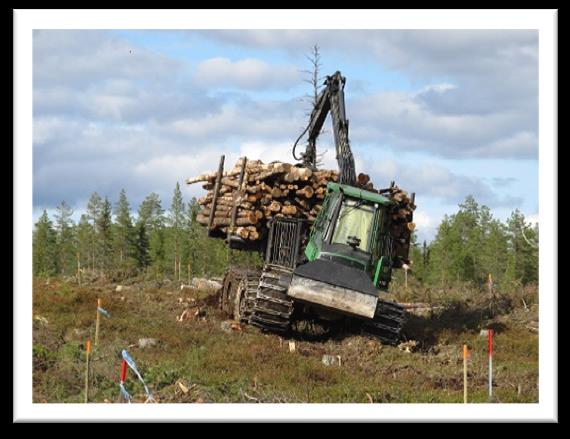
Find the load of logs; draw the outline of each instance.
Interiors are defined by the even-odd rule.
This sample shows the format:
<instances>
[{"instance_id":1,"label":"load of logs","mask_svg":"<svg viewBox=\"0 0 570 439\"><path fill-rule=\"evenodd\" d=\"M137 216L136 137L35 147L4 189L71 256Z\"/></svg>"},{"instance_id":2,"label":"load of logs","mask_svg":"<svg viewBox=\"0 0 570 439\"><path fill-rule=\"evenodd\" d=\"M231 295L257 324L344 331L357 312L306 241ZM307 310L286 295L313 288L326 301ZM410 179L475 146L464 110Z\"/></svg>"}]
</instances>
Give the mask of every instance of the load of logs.
<instances>
[{"instance_id":1,"label":"load of logs","mask_svg":"<svg viewBox=\"0 0 570 439\"><path fill-rule=\"evenodd\" d=\"M223 156L218 172L203 174L187 180L187 184L202 182L207 194L198 200L201 210L196 218L198 222L209 227L211 232L217 232L221 236L229 234L239 236L245 240L254 241L261 239L267 233L267 221L272 218L281 216L315 220L325 197L327 182L338 182L338 172L330 170L314 170L281 162L264 163L259 160L249 160L244 157L239 159L232 169L223 172ZM396 239L406 238L409 242L409 237L414 228L412 221L412 213L415 208L413 198L393 184L388 189L375 190L367 174L358 174L357 185L363 189L381 193L397 203L392 210L393 219L391 232Z\"/></svg>"},{"instance_id":2,"label":"load of logs","mask_svg":"<svg viewBox=\"0 0 570 439\"><path fill-rule=\"evenodd\" d=\"M218 179L219 172L205 174L186 180L187 185L203 181L203 188L209 192L197 202L203 207L196 218L198 222L224 234L237 235L244 239L254 241L260 239L266 231L267 220L279 216L302 218L314 220L320 208L326 192L326 186L329 181L338 181L338 173L330 170L314 171L305 167L299 167L288 163L276 162L265 164L258 160L249 160L245 157L239 159L233 168L221 174L221 178Z\"/></svg>"}]
</instances>

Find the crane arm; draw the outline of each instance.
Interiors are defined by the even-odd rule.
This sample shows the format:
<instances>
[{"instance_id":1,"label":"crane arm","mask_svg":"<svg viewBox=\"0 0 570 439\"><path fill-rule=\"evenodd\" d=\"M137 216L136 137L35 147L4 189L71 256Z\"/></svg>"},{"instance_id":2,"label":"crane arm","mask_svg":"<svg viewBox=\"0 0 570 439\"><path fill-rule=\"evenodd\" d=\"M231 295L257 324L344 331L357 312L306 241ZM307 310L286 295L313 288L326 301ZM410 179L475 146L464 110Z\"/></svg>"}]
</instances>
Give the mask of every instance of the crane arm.
<instances>
[{"instance_id":1,"label":"crane arm","mask_svg":"<svg viewBox=\"0 0 570 439\"><path fill-rule=\"evenodd\" d=\"M346 80L338 70L335 74L327 77L324 83L325 87L318 96L316 104L311 114L309 124L307 128L301 135L295 144L296 145L300 138L308 131L308 144L305 151L302 155L302 159L305 165L316 168L316 141L321 131L327 115L330 111L332 117L336 156L339 168L339 180L341 184L354 185L356 180L354 160L351 150L348 135L348 121L346 118L344 98L344 87Z\"/></svg>"}]
</instances>

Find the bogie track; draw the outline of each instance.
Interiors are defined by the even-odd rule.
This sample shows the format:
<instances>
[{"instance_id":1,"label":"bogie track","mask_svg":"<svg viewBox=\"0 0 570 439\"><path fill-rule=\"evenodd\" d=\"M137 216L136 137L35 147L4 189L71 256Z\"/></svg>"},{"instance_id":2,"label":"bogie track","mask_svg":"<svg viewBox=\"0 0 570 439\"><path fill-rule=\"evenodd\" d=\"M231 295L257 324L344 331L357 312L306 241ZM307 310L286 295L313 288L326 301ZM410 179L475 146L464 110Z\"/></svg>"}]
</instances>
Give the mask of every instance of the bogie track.
<instances>
[{"instance_id":1,"label":"bogie track","mask_svg":"<svg viewBox=\"0 0 570 439\"><path fill-rule=\"evenodd\" d=\"M289 332L291 325L291 318L293 311L293 302L291 298L287 296L287 286L280 284L280 279L284 276L290 275L291 271L280 267L266 265L261 275L251 315L249 317L249 323L264 330L283 334Z\"/></svg>"},{"instance_id":2,"label":"bogie track","mask_svg":"<svg viewBox=\"0 0 570 439\"><path fill-rule=\"evenodd\" d=\"M405 309L396 303L382 300L379 299L377 305L374 317L372 321L366 321L363 325L363 332L377 338L385 344L396 345L400 340L400 333L405 320Z\"/></svg>"},{"instance_id":3,"label":"bogie track","mask_svg":"<svg viewBox=\"0 0 570 439\"><path fill-rule=\"evenodd\" d=\"M231 268L226 272L220 298L220 307L237 321L245 322L269 332L284 334L290 332L294 305L293 301L287 294L287 288L284 281L291 274L290 270L270 265L266 265L262 271L248 268ZM405 310L399 304L379 299L373 320L364 321L362 325L363 332L378 339L383 343L393 345L397 344L400 340L400 334L405 318Z\"/></svg>"},{"instance_id":4,"label":"bogie track","mask_svg":"<svg viewBox=\"0 0 570 439\"><path fill-rule=\"evenodd\" d=\"M247 322L250 316L257 291L259 280L260 270L246 268L232 267L227 270L225 275L222 289L220 297L220 305L221 309L238 321L243 321Z\"/></svg>"}]
</instances>

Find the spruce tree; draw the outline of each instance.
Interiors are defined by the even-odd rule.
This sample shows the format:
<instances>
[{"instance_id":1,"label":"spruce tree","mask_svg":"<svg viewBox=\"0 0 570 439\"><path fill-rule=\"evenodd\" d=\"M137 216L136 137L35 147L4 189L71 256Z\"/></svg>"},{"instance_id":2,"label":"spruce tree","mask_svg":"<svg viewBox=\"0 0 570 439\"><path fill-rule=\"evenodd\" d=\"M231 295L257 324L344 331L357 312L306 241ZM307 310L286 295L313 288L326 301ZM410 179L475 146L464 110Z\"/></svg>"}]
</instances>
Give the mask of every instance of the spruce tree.
<instances>
[{"instance_id":1,"label":"spruce tree","mask_svg":"<svg viewBox=\"0 0 570 439\"><path fill-rule=\"evenodd\" d=\"M150 265L149 244L146 226L144 221L138 221L135 227L135 258L137 263L137 267L141 270L143 270Z\"/></svg>"},{"instance_id":2,"label":"spruce tree","mask_svg":"<svg viewBox=\"0 0 570 439\"><path fill-rule=\"evenodd\" d=\"M57 262L60 274L69 274L74 272L75 262L75 256L74 235L73 224L71 217L73 214L73 210L63 201L56 207L55 220L55 227L57 234Z\"/></svg>"},{"instance_id":3,"label":"spruce tree","mask_svg":"<svg viewBox=\"0 0 570 439\"><path fill-rule=\"evenodd\" d=\"M111 265L112 251L112 212L111 203L106 196L102 203L98 218L96 220L96 225L98 254L100 255L100 267L105 270L109 269Z\"/></svg>"},{"instance_id":4,"label":"spruce tree","mask_svg":"<svg viewBox=\"0 0 570 439\"><path fill-rule=\"evenodd\" d=\"M99 258L97 252L98 247L97 242L97 228L96 223L100 215L101 208L102 204L102 200L98 193L94 192L91 196L88 202L87 209L87 217L91 224L91 236L90 255L91 269L95 269L98 264L98 260Z\"/></svg>"},{"instance_id":5,"label":"spruce tree","mask_svg":"<svg viewBox=\"0 0 570 439\"><path fill-rule=\"evenodd\" d=\"M82 214L80 218L79 222L76 228L76 248L79 253L81 266L84 267L88 266L91 259L91 248L92 244L93 228L89 222L88 216L86 214Z\"/></svg>"},{"instance_id":6,"label":"spruce tree","mask_svg":"<svg viewBox=\"0 0 570 439\"><path fill-rule=\"evenodd\" d=\"M33 233L33 273L37 276L41 275L46 276L54 275L57 271L56 256L56 235L51 221L45 209L43 213L36 224Z\"/></svg>"},{"instance_id":7,"label":"spruce tree","mask_svg":"<svg viewBox=\"0 0 570 439\"><path fill-rule=\"evenodd\" d=\"M127 199L125 190L122 188L115 210L116 221L115 226L114 243L119 265L124 268L129 266L131 261L134 256L134 250L135 232L130 213L130 207Z\"/></svg>"},{"instance_id":8,"label":"spruce tree","mask_svg":"<svg viewBox=\"0 0 570 439\"><path fill-rule=\"evenodd\" d=\"M166 260L165 235L163 210L161 206L161 201L157 193L151 193L144 199L139 208L139 222L143 223L148 241L150 262L157 274L163 272Z\"/></svg>"},{"instance_id":9,"label":"spruce tree","mask_svg":"<svg viewBox=\"0 0 570 439\"><path fill-rule=\"evenodd\" d=\"M181 249L183 237L185 208L179 183L177 182L175 187L171 205L169 218L170 232L173 253L172 258L174 265L174 277L180 279L181 275L179 268L181 265Z\"/></svg>"}]
</instances>

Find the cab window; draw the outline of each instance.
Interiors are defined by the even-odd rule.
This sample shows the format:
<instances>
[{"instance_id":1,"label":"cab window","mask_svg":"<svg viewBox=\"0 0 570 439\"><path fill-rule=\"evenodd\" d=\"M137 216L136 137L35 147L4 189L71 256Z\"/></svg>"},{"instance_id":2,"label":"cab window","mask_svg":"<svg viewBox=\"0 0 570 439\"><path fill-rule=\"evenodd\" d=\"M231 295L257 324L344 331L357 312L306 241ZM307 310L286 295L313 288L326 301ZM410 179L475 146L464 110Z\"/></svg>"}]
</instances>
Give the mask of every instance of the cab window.
<instances>
[{"instance_id":1,"label":"cab window","mask_svg":"<svg viewBox=\"0 0 570 439\"><path fill-rule=\"evenodd\" d=\"M374 207L369 204L364 204L362 200L356 200L345 198L341 207L333 234L332 243L347 244L349 236L354 236L360 240L359 249L363 251L369 251L374 215Z\"/></svg>"}]
</instances>

